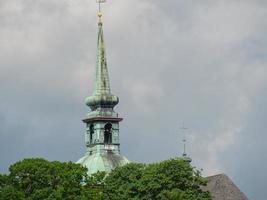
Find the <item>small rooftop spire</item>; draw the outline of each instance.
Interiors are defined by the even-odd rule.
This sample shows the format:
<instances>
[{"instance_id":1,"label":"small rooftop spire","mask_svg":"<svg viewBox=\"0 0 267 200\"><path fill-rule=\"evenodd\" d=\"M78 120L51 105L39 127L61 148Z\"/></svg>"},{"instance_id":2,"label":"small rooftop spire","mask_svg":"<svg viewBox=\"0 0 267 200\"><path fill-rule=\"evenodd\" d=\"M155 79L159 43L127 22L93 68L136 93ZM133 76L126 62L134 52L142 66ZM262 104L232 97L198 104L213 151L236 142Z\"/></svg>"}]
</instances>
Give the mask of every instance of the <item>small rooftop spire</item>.
<instances>
[{"instance_id":1,"label":"small rooftop spire","mask_svg":"<svg viewBox=\"0 0 267 200\"><path fill-rule=\"evenodd\" d=\"M183 157L186 157L187 156L186 149L186 138L184 138L183 141L184 146Z\"/></svg>"},{"instance_id":2,"label":"small rooftop spire","mask_svg":"<svg viewBox=\"0 0 267 200\"><path fill-rule=\"evenodd\" d=\"M186 135L185 130L189 129L185 127L184 123L183 121L182 126L180 129L184 132L183 141L182 139L183 143L183 157L186 157L187 156L186 149Z\"/></svg>"},{"instance_id":3,"label":"small rooftop spire","mask_svg":"<svg viewBox=\"0 0 267 200\"><path fill-rule=\"evenodd\" d=\"M191 158L187 156L186 149L186 141L187 143L186 136L186 132L185 132L188 128L185 127L184 122L182 123L182 127L180 128L182 131L184 135L183 136L183 141L182 139L183 143L183 150L182 159L186 160L186 161L190 162L193 160Z\"/></svg>"}]
</instances>

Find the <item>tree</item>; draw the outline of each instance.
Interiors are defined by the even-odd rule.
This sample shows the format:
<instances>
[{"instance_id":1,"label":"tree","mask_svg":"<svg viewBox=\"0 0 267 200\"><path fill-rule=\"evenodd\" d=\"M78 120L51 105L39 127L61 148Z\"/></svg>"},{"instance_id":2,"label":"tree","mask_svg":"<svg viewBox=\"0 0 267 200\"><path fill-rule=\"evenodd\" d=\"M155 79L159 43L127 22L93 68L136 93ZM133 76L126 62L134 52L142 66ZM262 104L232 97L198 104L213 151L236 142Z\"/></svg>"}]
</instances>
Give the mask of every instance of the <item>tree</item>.
<instances>
[{"instance_id":1,"label":"tree","mask_svg":"<svg viewBox=\"0 0 267 200\"><path fill-rule=\"evenodd\" d=\"M128 199L133 200L170 200L174 199L177 200L181 199L186 200L210 200L211 198L209 192L203 192L200 187L205 185L206 183L205 179L201 177L200 172L194 168L186 161L179 159L172 159L158 163L146 165L142 164L129 164L125 166L116 168L106 179L106 192L109 196L109 200L124 200Z\"/></svg>"},{"instance_id":2,"label":"tree","mask_svg":"<svg viewBox=\"0 0 267 200\"><path fill-rule=\"evenodd\" d=\"M161 200L184 200L185 198L185 194L182 190L178 189L174 189L170 190L165 190L160 193L159 196Z\"/></svg>"},{"instance_id":3,"label":"tree","mask_svg":"<svg viewBox=\"0 0 267 200\"><path fill-rule=\"evenodd\" d=\"M61 162L56 161L50 162L40 158L34 159L25 159L10 166L8 175L0 175L0 200L92 200L211 200L209 192L203 192L200 187L206 184L205 179L201 177L200 172L191 166L188 162L178 159L174 159L152 164L131 163L122 167L118 167L109 174L103 172L99 172L88 177L87 174L87 169L78 164Z\"/></svg>"},{"instance_id":4,"label":"tree","mask_svg":"<svg viewBox=\"0 0 267 200\"><path fill-rule=\"evenodd\" d=\"M98 172L94 174L93 174L89 177L87 179L83 189L83 196L86 197L91 197L87 199L94 200L108 200L107 195L104 190L105 186L105 177L108 175L104 172Z\"/></svg>"},{"instance_id":5,"label":"tree","mask_svg":"<svg viewBox=\"0 0 267 200\"><path fill-rule=\"evenodd\" d=\"M107 176L106 181L105 193L108 194L109 199L112 200L122 200L126 199L131 200L139 200L142 195L141 193L140 195L140 188L141 186L140 181L142 178L146 165L144 164L135 163L131 163L121 167L119 167L114 170Z\"/></svg>"},{"instance_id":6,"label":"tree","mask_svg":"<svg viewBox=\"0 0 267 200\"><path fill-rule=\"evenodd\" d=\"M89 190L88 191L89 185L85 189L85 185L90 182L87 176L87 169L80 165L69 162L67 163L55 161L51 162L40 158L33 159L25 159L16 163L9 168L10 173L8 176L4 175L0 175L0 200L8 199L12 199L21 200L19 199L36 200L44 199L51 200L76 200L88 200L86 199L98 200L99 195L93 196L97 192L93 192L94 188ZM97 173L95 176L99 176ZM93 184L91 182L91 187Z\"/></svg>"}]
</instances>

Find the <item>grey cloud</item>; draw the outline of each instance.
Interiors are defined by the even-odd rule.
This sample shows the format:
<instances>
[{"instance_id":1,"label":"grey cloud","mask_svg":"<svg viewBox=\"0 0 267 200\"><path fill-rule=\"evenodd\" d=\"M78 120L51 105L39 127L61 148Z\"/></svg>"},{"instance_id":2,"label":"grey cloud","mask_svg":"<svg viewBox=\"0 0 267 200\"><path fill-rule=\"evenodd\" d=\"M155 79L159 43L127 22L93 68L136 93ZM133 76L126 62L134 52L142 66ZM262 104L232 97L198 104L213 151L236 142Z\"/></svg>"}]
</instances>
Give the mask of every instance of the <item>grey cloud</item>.
<instances>
[{"instance_id":1,"label":"grey cloud","mask_svg":"<svg viewBox=\"0 0 267 200\"><path fill-rule=\"evenodd\" d=\"M261 199L267 195L265 190L260 190L266 177L264 167L267 163L263 158L266 148L260 139L254 141L255 137L254 131L261 133L257 138L265 138L264 132L266 126L263 120L265 107L267 74L265 53L266 49L266 23L263 19L266 14L266 3L262 1L197 1L128 1L118 0L104 5L104 28L112 90L120 99L120 103L116 108L120 115L125 118L121 125L121 135L122 153L132 161L145 162L152 162L180 155L182 134L179 129L182 120L190 128L188 132L189 146L188 150L196 166L204 169L205 174L226 171L252 199ZM56 1L48 0L0 1L0 44L0 89L1 93L0 120L0 151L0 171L5 172L9 164L25 157L39 156L51 159L76 161L84 152L84 127L81 120L89 110L84 104L83 99L92 92L95 62L96 34L96 5L92 2L80 0ZM246 158L250 154L251 161Z\"/></svg>"}]
</instances>

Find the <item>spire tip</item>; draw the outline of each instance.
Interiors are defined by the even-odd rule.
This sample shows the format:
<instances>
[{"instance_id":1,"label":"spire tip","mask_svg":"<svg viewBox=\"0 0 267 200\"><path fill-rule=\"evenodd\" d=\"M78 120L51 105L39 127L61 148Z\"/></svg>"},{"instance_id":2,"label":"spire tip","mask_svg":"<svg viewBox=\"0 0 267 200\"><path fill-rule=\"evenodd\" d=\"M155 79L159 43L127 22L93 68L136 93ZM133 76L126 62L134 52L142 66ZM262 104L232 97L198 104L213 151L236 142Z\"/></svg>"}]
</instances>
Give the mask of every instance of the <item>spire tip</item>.
<instances>
[{"instance_id":1,"label":"spire tip","mask_svg":"<svg viewBox=\"0 0 267 200\"><path fill-rule=\"evenodd\" d=\"M99 21L101 21L101 17L103 16L103 12L101 10L101 4L106 2L106 0L96 0L96 4L97 2L99 7L98 9L98 13L97 16L99 17Z\"/></svg>"}]
</instances>

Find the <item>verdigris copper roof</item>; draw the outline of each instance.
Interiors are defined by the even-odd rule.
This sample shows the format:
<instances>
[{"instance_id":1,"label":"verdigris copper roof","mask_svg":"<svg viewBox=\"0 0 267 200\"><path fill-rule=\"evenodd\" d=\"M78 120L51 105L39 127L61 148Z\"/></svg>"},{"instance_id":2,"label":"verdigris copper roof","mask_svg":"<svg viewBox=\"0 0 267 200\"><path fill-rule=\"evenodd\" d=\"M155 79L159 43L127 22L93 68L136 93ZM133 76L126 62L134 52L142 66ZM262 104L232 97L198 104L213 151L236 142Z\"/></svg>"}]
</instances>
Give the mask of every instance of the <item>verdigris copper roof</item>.
<instances>
[{"instance_id":1,"label":"verdigris copper roof","mask_svg":"<svg viewBox=\"0 0 267 200\"><path fill-rule=\"evenodd\" d=\"M85 142L87 149L85 156L79 159L77 163L81 164L86 167L87 167L89 176L99 171L104 171L108 173L115 168L129 163L129 162L124 156L120 155L119 124L123 119L118 117L118 113L114 111L114 107L118 104L119 98L111 93L107 63L105 50L103 28L103 24L101 20L102 13L99 13L97 49L96 68L94 84L94 90L92 95L86 98L86 103L91 109L87 116L83 121L86 125Z\"/></svg>"},{"instance_id":2,"label":"verdigris copper roof","mask_svg":"<svg viewBox=\"0 0 267 200\"><path fill-rule=\"evenodd\" d=\"M108 173L112 171L114 169L119 166L125 165L126 164L130 162L123 156L119 154L116 154L112 152L110 152L101 154L100 153L91 155L87 155L81 158L77 163L79 163L88 168L88 175L94 174L95 173L99 171L103 171Z\"/></svg>"},{"instance_id":3,"label":"verdigris copper roof","mask_svg":"<svg viewBox=\"0 0 267 200\"><path fill-rule=\"evenodd\" d=\"M86 98L86 104L90 107L93 112L97 109L113 109L115 105L117 105L119 101L119 98L111 93L107 63L105 51L104 39L103 28L103 23L100 21L98 24L98 33L97 52L96 71L96 75L94 83L94 90L93 95Z\"/></svg>"},{"instance_id":4,"label":"verdigris copper roof","mask_svg":"<svg viewBox=\"0 0 267 200\"><path fill-rule=\"evenodd\" d=\"M213 176L207 177L208 182L207 186L203 188L203 190L208 191L210 191L214 200L248 200L248 199L244 193L235 185L229 177L224 174L219 174Z\"/></svg>"}]
</instances>

